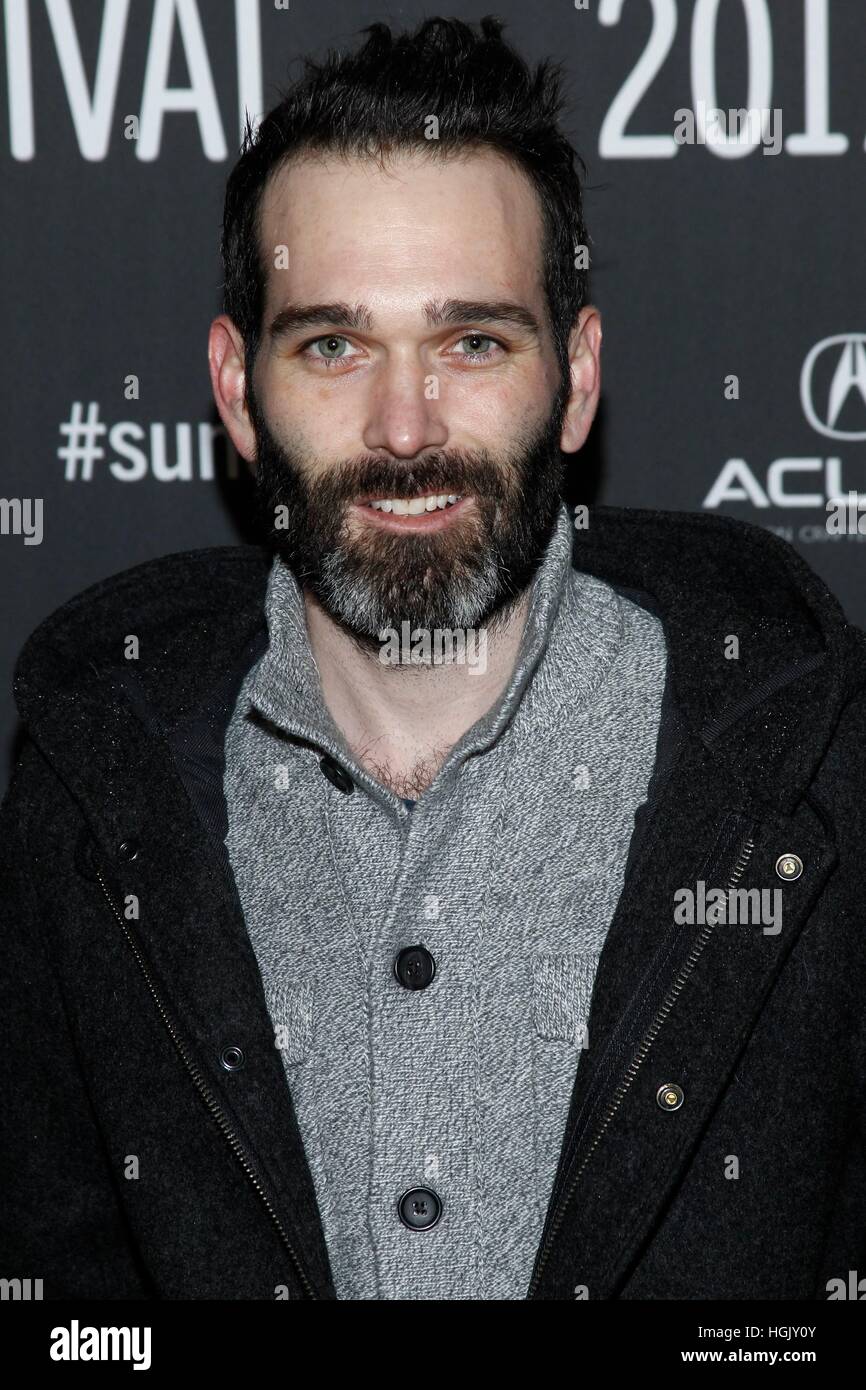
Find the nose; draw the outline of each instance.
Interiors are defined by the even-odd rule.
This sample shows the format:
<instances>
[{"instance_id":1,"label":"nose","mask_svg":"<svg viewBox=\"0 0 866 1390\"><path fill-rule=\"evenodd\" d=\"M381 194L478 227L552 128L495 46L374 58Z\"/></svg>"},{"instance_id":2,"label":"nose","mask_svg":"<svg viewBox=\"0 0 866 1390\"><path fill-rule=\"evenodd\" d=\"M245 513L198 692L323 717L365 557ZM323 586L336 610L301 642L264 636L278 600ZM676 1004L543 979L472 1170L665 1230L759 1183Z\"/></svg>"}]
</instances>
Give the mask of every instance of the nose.
<instances>
[{"instance_id":1,"label":"nose","mask_svg":"<svg viewBox=\"0 0 866 1390\"><path fill-rule=\"evenodd\" d=\"M392 356L380 367L368 403L368 415L363 434L364 445L368 450L385 449L395 457L413 458L425 448L441 448L448 442L448 433L441 414L439 395L439 378L416 357Z\"/></svg>"}]
</instances>

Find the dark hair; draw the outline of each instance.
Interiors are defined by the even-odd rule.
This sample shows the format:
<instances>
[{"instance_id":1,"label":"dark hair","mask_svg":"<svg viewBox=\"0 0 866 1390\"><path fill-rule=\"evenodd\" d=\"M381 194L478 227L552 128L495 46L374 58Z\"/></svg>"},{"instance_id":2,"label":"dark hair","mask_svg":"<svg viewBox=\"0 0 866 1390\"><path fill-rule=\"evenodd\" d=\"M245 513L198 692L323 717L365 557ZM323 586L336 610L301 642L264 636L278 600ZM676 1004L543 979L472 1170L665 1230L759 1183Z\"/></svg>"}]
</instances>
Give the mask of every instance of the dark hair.
<instances>
[{"instance_id":1,"label":"dark hair","mask_svg":"<svg viewBox=\"0 0 866 1390\"><path fill-rule=\"evenodd\" d=\"M392 36L389 26L377 22L361 31L369 36L356 53L344 56L330 52L323 64L305 58L305 70L254 131L248 114L240 155L227 181L221 247L224 275L224 310L236 324L245 344L247 390L260 341L266 276L259 235L262 196L269 177L293 157L311 150L383 160L388 154L422 150L440 158L488 146L514 160L530 178L539 198L543 221L543 281L561 373L568 375L568 335L587 296L587 270L575 266L577 248L587 246L578 163L585 175L584 164L559 128L561 65L546 58L532 73L523 58L500 37L504 25L491 15L480 21L480 35L459 19L429 18L412 34ZM425 126L432 115L438 119L438 139L425 139Z\"/></svg>"}]
</instances>

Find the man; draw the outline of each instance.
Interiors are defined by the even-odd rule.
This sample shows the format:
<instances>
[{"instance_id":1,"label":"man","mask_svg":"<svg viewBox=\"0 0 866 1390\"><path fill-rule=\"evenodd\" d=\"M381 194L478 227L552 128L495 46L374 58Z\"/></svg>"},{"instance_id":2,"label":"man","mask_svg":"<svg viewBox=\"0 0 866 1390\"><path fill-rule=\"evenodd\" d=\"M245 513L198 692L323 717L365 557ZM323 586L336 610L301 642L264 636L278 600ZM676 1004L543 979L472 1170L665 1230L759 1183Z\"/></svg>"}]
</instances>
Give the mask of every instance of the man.
<instances>
[{"instance_id":1,"label":"man","mask_svg":"<svg viewBox=\"0 0 866 1390\"><path fill-rule=\"evenodd\" d=\"M862 891L866 651L832 596L789 545L759 528L723 518L563 504L563 458L580 452L598 405L601 328L574 251L587 243L573 153L559 130L557 75L527 70L495 24L431 20L399 40L377 25L357 53L309 69L246 143L228 186L224 230L225 310L210 327L209 358L215 403L237 449L253 466L265 545L206 549L155 560L95 586L43 622L20 653L14 688L28 737L3 809L5 1092L3 1272L43 1278L47 1297L399 1299L821 1298L866 1261Z\"/></svg>"}]
</instances>

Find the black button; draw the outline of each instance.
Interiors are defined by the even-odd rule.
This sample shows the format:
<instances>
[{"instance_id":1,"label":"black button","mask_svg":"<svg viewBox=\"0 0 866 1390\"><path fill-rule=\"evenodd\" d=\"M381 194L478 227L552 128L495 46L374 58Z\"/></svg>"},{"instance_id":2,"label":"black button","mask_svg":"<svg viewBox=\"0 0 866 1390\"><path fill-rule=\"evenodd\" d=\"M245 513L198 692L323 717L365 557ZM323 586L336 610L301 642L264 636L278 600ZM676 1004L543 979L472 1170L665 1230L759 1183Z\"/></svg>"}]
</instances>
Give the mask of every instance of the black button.
<instances>
[{"instance_id":1,"label":"black button","mask_svg":"<svg viewBox=\"0 0 866 1390\"><path fill-rule=\"evenodd\" d=\"M435 961L429 951L422 944L401 949L396 958L394 964L394 972L397 980L403 987L413 990L426 988L433 980L436 968Z\"/></svg>"},{"instance_id":2,"label":"black button","mask_svg":"<svg viewBox=\"0 0 866 1390\"><path fill-rule=\"evenodd\" d=\"M440 1199L433 1190L421 1187L410 1189L398 1201L398 1214L403 1224L411 1229L431 1229L441 1217L442 1205Z\"/></svg>"},{"instance_id":3,"label":"black button","mask_svg":"<svg viewBox=\"0 0 866 1390\"><path fill-rule=\"evenodd\" d=\"M135 860L138 856L139 852L139 847L138 842L131 840L121 842L118 848L118 854L125 859L129 861Z\"/></svg>"},{"instance_id":4,"label":"black button","mask_svg":"<svg viewBox=\"0 0 866 1390\"><path fill-rule=\"evenodd\" d=\"M343 793L352 793L354 786L353 780L345 770L333 759L326 754L320 760L320 766L323 773L328 780Z\"/></svg>"},{"instance_id":5,"label":"black button","mask_svg":"<svg viewBox=\"0 0 866 1390\"><path fill-rule=\"evenodd\" d=\"M220 1059L223 1066L226 1070L231 1071L240 1069L244 1064L245 1057L242 1049L234 1044L223 1049Z\"/></svg>"}]
</instances>

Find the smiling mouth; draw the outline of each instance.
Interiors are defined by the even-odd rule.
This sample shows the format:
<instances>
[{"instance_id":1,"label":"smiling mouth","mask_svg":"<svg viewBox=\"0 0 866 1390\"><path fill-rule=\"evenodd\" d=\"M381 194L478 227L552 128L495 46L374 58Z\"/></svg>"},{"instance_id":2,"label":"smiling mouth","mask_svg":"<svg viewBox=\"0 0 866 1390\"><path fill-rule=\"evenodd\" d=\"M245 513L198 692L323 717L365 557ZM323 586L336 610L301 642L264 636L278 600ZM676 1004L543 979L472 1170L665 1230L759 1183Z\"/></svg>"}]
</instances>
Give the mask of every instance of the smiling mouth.
<instances>
[{"instance_id":1,"label":"smiling mouth","mask_svg":"<svg viewBox=\"0 0 866 1390\"><path fill-rule=\"evenodd\" d=\"M407 499L393 498L369 499L362 504L373 509L398 516L405 515L420 515L426 511L444 510L462 500L462 495L452 494L430 494Z\"/></svg>"},{"instance_id":2,"label":"smiling mouth","mask_svg":"<svg viewBox=\"0 0 866 1390\"><path fill-rule=\"evenodd\" d=\"M390 498L372 497L355 502L352 507L369 522L389 530L438 530L450 523L452 516L461 511L472 499L466 495L454 494L428 494L410 498Z\"/></svg>"}]
</instances>

